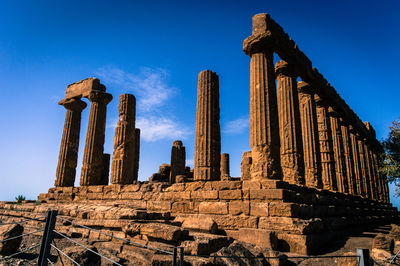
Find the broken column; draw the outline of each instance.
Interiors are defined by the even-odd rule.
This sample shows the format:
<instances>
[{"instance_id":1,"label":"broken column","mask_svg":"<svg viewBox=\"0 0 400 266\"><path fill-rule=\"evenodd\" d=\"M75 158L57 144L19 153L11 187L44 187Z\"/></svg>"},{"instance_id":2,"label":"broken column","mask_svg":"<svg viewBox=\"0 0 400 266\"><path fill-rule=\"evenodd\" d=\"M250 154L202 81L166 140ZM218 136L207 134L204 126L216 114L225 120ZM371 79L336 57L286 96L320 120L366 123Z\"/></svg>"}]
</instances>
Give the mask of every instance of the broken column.
<instances>
[{"instance_id":1,"label":"broken column","mask_svg":"<svg viewBox=\"0 0 400 266\"><path fill-rule=\"evenodd\" d=\"M115 130L114 143L114 148L111 173L111 184L131 184L134 179L134 169L135 147L135 124L136 102L134 95L130 94L122 94L119 98L119 104L118 108L119 112L119 119Z\"/></svg>"},{"instance_id":2,"label":"broken column","mask_svg":"<svg viewBox=\"0 0 400 266\"><path fill-rule=\"evenodd\" d=\"M319 140L320 149L321 157L321 177L324 189L337 191L335 170L333 150L332 136L331 129L330 121L328 113L327 103L322 98L315 94L314 99L316 103L317 119L318 124Z\"/></svg>"},{"instance_id":3,"label":"broken column","mask_svg":"<svg viewBox=\"0 0 400 266\"><path fill-rule=\"evenodd\" d=\"M221 175L221 179L224 180L228 180L230 176L229 159L229 154L227 153L222 153L221 156L221 170L220 168Z\"/></svg>"},{"instance_id":4,"label":"broken column","mask_svg":"<svg viewBox=\"0 0 400 266\"><path fill-rule=\"evenodd\" d=\"M281 165L283 174L283 180L293 184L304 184L304 166L303 151L302 136L300 120L300 115L298 97L297 84L296 80L297 76L295 73L294 67L284 61L278 61L275 66L275 70L277 78L277 96L280 140Z\"/></svg>"},{"instance_id":5,"label":"broken column","mask_svg":"<svg viewBox=\"0 0 400 266\"><path fill-rule=\"evenodd\" d=\"M220 136L220 126L219 121L220 117L219 102L219 86L218 77L216 73L209 70L206 70L199 73L198 80L197 107L195 141L194 168L194 180L216 180L220 179L220 151L221 147Z\"/></svg>"},{"instance_id":6,"label":"broken column","mask_svg":"<svg viewBox=\"0 0 400 266\"><path fill-rule=\"evenodd\" d=\"M106 117L107 105L112 99L112 95L108 93L100 91L93 91L87 96L91 103L88 127L86 138L83 162L82 166L80 184L81 186L96 185L100 185L104 183L102 179L103 165L103 156L105 136Z\"/></svg>"},{"instance_id":7,"label":"broken column","mask_svg":"<svg viewBox=\"0 0 400 266\"><path fill-rule=\"evenodd\" d=\"M321 169L321 158L319 142L318 126L316 109L316 105L314 99L314 89L307 83L302 81L298 82L299 104L301 119L301 124L303 141L303 146L305 173L305 184L309 187L322 188Z\"/></svg>"},{"instance_id":8,"label":"broken column","mask_svg":"<svg viewBox=\"0 0 400 266\"><path fill-rule=\"evenodd\" d=\"M135 128L134 150L134 154L133 165L134 163L133 170L133 180L136 181L138 180L139 165L140 153L140 130L139 128Z\"/></svg>"},{"instance_id":9,"label":"broken column","mask_svg":"<svg viewBox=\"0 0 400 266\"><path fill-rule=\"evenodd\" d=\"M186 161L186 155L185 148L180 140L175 140L173 143L171 153L171 165L170 163L171 168L169 178L170 183L172 183L172 184L176 182L176 176L181 175L185 175L186 171L185 163Z\"/></svg>"},{"instance_id":10,"label":"broken column","mask_svg":"<svg viewBox=\"0 0 400 266\"><path fill-rule=\"evenodd\" d=\"M57 167L55 185L56 187L73 186L75 181L77 161L78 157L79 139L80 135L81 115L83 109L86 108L87 104L78 98L74 98L70 99L65 99L59 102L59 105L62 105L67 111L64 126L62 138L60 148L59 158Z\"/></svg>"},{"instance_id":11,"label":"broken column","mask_svg":"<svg viewBox=\"0 0 400 266\"><path fill-rule=\"evenodd\" d=\"M333 148L335 164L335 171L336 175L337 187L339 192L348 193L348 187L344 154L343 142L340 123L339 118L339 114L331 107L328 108L331 126Z\"/></svg>"},{"instance_id":12,"label":"broken column","mask_svg":"<svg viewBox=\"0 0 400 266\"><path fill-rule=\"evenodd\" d=\"M252 158L251 156L252 152L250 151L245 151L247 152L243 152L241 163L241 180L247 180L251 179L251 172Z\"/></svg>"},{"instance_id":13,"label":"broken column","mask_svg":"<svg viewBox=\"0 0 400 266\"><path fill-rule=\"evenodd\" d=\"M343 144L344 157L346 169L347 180L348 192L351 194L355 195L356 187L356 183L354 171L353 158L351 142L349 133L348 124L343 120L345 119L340 119L341 129Z\"/></svg>"},{"instance_id":14,"label":"broken column","mask_svg":"<svg viewBox=\"0 0 400 266\"><path fill-rule=\"evenodd\" d=\"M252 35L245 40L243 44L243 49L245 53L251 57L250 66L250 143L252 154L251 175L253 179L271 178L272 179L282 179L282 170L280 164L280 142L278 120L277 99L275 81L275 74L273 62L273 42L267 37L268 27L267 22L270 18L268 14L258 14L253 17L253 28Z\"/></svg>"}]
</instances>

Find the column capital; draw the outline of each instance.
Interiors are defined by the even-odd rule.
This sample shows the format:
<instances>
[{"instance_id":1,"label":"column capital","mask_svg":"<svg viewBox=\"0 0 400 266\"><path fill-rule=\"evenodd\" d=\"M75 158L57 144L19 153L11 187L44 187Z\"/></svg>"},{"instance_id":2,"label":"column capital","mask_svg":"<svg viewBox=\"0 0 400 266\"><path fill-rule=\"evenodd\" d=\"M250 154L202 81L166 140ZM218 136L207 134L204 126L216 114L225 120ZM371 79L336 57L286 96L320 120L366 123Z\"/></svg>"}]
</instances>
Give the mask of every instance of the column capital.
<instances>
[{"instance_id":1,"label":"column capital","mask_svg":"<svg viewBox=\"0 0 400 266\"><path fill-rule=\"evenodd\" d=\"M245 39L243 43L243 50L246 54L250 56L253 54L266 51L268 50L272 50L273 44L273 39L272 34L269 30L264 33L259 34L255 35L252 35Z\"/></svg>"},{"instance_id":2,"label":"column capital","mask_svg":"<svg viewBox=\"0 0 400 266\"><path fill-rule=\"evenodd\" d=\"M308 83L303 81L301 81L297 82L297 84L298 92L300 93L315 94L316 92L315 88L313 87Z\"/></svg>"},{"instance_id":3,"label":"column capital","mask_svg":"<svg viewBox=\"0 0 400 266\"><path fill-rule=\"evenodd\" d=\"M285 76L295 78L298 76L295 69L294 65L292 64L287 63L286 61L280 60L275 65L275 73L277 77L281 76Z\"/></svg>"},{"instance_id":4,"label":"column capital","mask_svg":"<svg viewBox=\"0 0 400 266\"><path fill-rule=\"evenodd\" d=\"M92 102L101 102L107 104L113 99L112 95L108 93L100 91L91 91L87 98Z\"/></svg>"},{"instance_id":5,"label":"column capital","mask_svg":"<svg viewBox=\"0 0 400 266\"><path fill-rule=\"evenodd\" d=\"M338 112L331 106L328 107L328 112L330 116L338 118L340 118L340 116Z\"/></svg>"},{"instance_id":6,"label":"column capital","mask_svg":"<svg viewBox=\"0 0 400 266\"><path fill-rule=\"evenodd\" d=\"M63 106L68 110L70 110L80 112L87 107L87 104L79 98L67 98L69 99L64 99L59 102L58 104Z\"/></svg>"}]
</instances>

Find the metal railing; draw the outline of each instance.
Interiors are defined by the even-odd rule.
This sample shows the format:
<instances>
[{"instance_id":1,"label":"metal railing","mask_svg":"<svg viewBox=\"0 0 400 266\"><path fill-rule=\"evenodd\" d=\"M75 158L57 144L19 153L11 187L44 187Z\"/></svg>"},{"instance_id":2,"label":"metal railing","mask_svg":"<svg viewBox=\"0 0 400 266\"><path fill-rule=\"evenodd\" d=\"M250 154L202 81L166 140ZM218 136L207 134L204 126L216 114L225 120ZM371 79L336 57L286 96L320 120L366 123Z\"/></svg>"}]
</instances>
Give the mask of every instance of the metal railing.
<instances>
[{"instance_id":1,"label":"metal railing","mask_svg":"<svg viewBox=\"0 0 400 266\"><path fill-rule=\"evenodd\" d=\"M253 259L269 260L280 259L300 259L323 258L357 258L358 265L363 266L367 266L371 265L370 262L369 249L357 249L357 255L337 256L282 256L276 257L254 256L214 255L199 255L185 254L183 247L171 247L172 251L160 249L109 234L105 232L83 225L77 223L64 217L58 216L58 211L54 210L49 210L46 217L44 229L41 229L2 240L1 242L3 242L37 233L43 232L41 243L39 243L31 247L5 257L0 258L1 261L11 258L17 255L34 249L40 246L40 250L38 256L34 260L38 260L37 265L41 266L54 265L50 255L51 249L54 249L58 254L58 258L62 256L76 265L80 265L78 262L55 245L54 240L56 234L58 238L65 239L70 242L81 247L90 252L116 265L123 266L120 263L69 237L55 228L56 226L57 220L66 224L86 229L123 242L128 244L147 249L171 256L172 264L174 266L182 266L184 263L185 257L212 258ZM26 223L33 220L42 222L44 217L31 218L13 222L5 223L0 223L0 225L9 224L19 224ZM400 252L398 252L395 256L391 257L391 263L393 263Z\"/></svg>"}]
</instances>

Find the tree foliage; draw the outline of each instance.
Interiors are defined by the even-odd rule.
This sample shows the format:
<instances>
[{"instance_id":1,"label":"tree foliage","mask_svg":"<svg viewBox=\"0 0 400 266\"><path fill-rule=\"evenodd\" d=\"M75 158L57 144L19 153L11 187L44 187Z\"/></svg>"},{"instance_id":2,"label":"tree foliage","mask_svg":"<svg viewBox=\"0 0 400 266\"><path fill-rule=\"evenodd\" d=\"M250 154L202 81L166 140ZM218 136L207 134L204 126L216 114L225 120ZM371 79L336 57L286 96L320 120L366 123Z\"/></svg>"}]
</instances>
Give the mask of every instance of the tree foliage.
<instances>
[{"instance_id":1,"label":"tree foliage","mask_svg":"<svg viewBox=\"0 0 400 266\"><path fill-rule=\"evenodd\" d=\"M390 131L388 137L382 141L383 146L385 151L384 158L384 162L381 170L388 178L389 182L395 182L399 187L400 183L400 117L397 121L393 121L390 127Z\"/></svg>"}]
</instances>

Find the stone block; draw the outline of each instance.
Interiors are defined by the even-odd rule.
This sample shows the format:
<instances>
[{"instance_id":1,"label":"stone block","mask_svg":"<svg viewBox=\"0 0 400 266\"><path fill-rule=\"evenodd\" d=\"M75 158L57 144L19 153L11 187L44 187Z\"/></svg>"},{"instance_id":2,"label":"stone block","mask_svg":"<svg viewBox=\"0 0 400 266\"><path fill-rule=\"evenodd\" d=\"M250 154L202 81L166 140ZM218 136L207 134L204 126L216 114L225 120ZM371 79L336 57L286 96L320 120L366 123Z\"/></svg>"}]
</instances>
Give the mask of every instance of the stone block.
<instances>
[{"instance_id":1,"label":"stone block","mask_svg":"<svg viewBox=\"0 0 400 266\"><path fill-rule=\"evenodd\" d=\"M277 250L278 244L278 239L274 232L272 231L260 229L241 228L240 227L239 232L238 240L242 241L256 245L260 247L268 248L273 250Z\"/></svg>"},{"instance_id":2,"label":"stone block","mask_svg":"<svg viewBox=\"0 0 400 266\"><path fill-rule=\"evenodd\" d=\"M290 199L290 191L289 191L282 189L261 189L259 190L250 190L250 200L278 200L289 201Z\"/></svg>"},{"instance_id":3,"label":"stone block","mask_svg":"<svg viewBox=\"0 0 400 266\"><path fill-rule=\"evenodd\" d=\"M241 189L242 187L241 181L212 181L211 184L212 189L215 190L219 190L217 191L224 190L230 190Z\"/></svg>"},{"instance_id":4,"label":"stone block","mask_svg":"<svg viewBox=\"0 0 400 266\"><path fill-rule=\"evenodd\" d=\"M250 207L250 215L253 216L257 216L261 217L264 216L268 216L269 214L269 209L268 207L269 203L267 202L251 202Z\"/></svg>"},{"instance_id":5,"label":"stone block","mask_svg":"<svg viewBox=\"0 0 400 266\"><path fill-rule=\"evenodd\" d=\"M218 191L214 190L215 191L192 191L191 194L191 199L196 201L209 200L217 200L218 198Z\"/></svg>"},{"instance_id":6,"label":"stone block","mask_svg":"<svg viewBox=\"0 0 400 266\"><path fill-rule=\"evenodd\" d=\"M191 216L184 219L182 224L181 227L185 229L189 229L190 230L203 232L214 233L217 231L218 227L214 220L211 217L203 215L194 215L196 216Z\"/></svg>"},{"instance_id":7,"label":"stone block","mask_svg":"<svg viewBox=\"0 0 400 266\"><path fill-rule=\"evenodd\" d=\"M96 78L88 78L71 84L67 86L66 94L65 99L76 97L87 97L90 93L91 91L96 90L105 91L105 89L104 85L100 84L100 80Z\"/></svg>"},{"instance_id":8,"label":"stone block","mask_svg":"<svg viewBox=\"0 0 400 266\"><path fill-rule=\"evenodd\" d=\"M174 202L172 203L171 212L176 213L192 213L196 212L195 206L197 205L193 202L188 201L184 201L182 202Z\"/></svg>"},{"instance_id":9,"label":"stone block","mask_svg":"<svg viewBox=\"0 0 400 266\"><path fill-rule=\"evenodd\" d=\"M185 190L190 191L195 191L203 189L206 183L207 182L201 181L194 181L196 182L192 182L185 184ZM209 185L210 187L211 189L211 185Z\"/></svg>"},{"instance_id":10,"label":"stone block","mask_svg":"<svg viewBox=\"0 0 400 266\"><path fill-rule=\"evenodd\" d=\"M242 198L242 190L222 190L220 191L219 192L219 199L224 200L241 200Z\"/></svg>"},{"instance_id":11,"label":"stone block","mask_svg":"<svg viewBox=\"0 0 400 266\"><path fill-rule=\"evenodd\" d=\"M231 215L210 215L210 216L217 224L219 229L226 230L237 230L240 228L257 228L258 221L258 217Z\"/></svg>"},{"instance_id":12,"label":"stone block","mask_svg":"<svg viewBox=\"0 0 400 266\"><path fill-rule=\"evenodd\" d=\"M269 216L291 217L300 217L301 210L301 206L297 204L293 203L275 202L271 202L269 205Z\"/></svg>"},{"instance_id":13,"label":"stone block","mask_svg":"<svg viewBox=\"0 0 400 266\"><path fill-rule=\"evenodd\" d=\"M323 220L319 219L311 219L307 220L303 219L286 217L260 217L258 225L258 228L276 231L278 233L304 234L318 233L323 232L324 228Z\"/></svg>"},{"instance_id":14,"label":"stone block","mask_svg":"<svg viewBox=\"0 0 400 266\"><path fill-rule=\"evenodd\" d=\"M224 202L201 202L199 205L199 213L204 214L228 214L228 203Z\"/></svg>"},{"instance_id":15,"label":"stone block","mask_svg":"<svg viewBox=\"0 0 400 266\"><path fill-rule=\"evenodd\" d=\"M140 183L134 183L136 184L131 184L122 186L121 188L121 192L135 192L139 191L141 186Z\"/></svg>"},{"instance_id":16,"label":"stone block","mask_svg":"<svg viewBox=\"0 0 400 266\"><path fill-rule=\"evenodd\" d=\"M143 197L144 193L140 192L121 192L118 197L119 199L132 200L139 200L143 199Z\"/></svg>"},{"instance_id":17,"label":"stone block","mask_svg":"<svg viewBox=\"0 0 400 266\"><path fill-rule=\"evenodd\" d=\"M4 240L15 237L20 235L24 233L24 228L22 225L18 224L11 224L7 225L1 225L0 228L0 255L4 256L13 254L14 253L19 249L22 239L23 238L15 238L10 240L4 241Z\"/></svg>"},{"instance_id":18,"label":"stone block","mask_svg":"<svg viewBox=\"0 0 400 266\"><path fill-rule=\"evenodd\" d=\"M242 182L242 186L243 190L256 190L261 189L261 183L259 181L255 180L245 180Z\"/></svg>"},{"instance_id":19,"label":"stone block","mask_svg":"<svg viewBox=\"0 0 400 266\"><path fill-rule=\"evenodd\" d=\"M185 189L185 183L177 183L173 184L169 187L166 188L165 191L184 191Z\"/></svg>"},{"instance_id":20,"label":"stone block","mask_svg":"<svg viewBox=\"0 0 400 266\"><path fill-rule=\"evenodd\" d=\"M239 214L249 215L250 213L250 202L248 201L230 201L229 204L228 211L229 209L229 214L234 215L241 215Z\"/></svg>"},{"instance_id":21,"label":"stone block","mask_svg":"<svg viewBox=\"0 0 400 266\"><path fill-rule=\"evenodd\" d=\"M171 209L171 202L165 201L148 201L147 204L147 209L153 211L170 211Z\"/></svg>"},{"instance_id":22,"label":"stone block","mask_svg":"<svg viewBox=\"0 0 400 266\"><path fill-rule=\"evenodd\" d=\"M102 185L95 185L91 186L87 186L87 189L88 193L102 193L103 191L104 186Z\"/></svg>"},{"instance_id":23,"label":"stone block","mask_svg":"<svg viewBox=\"0 0 400 266\"><path fill-rule=\"evenodd\" d=\"M151 239L159 239L171 242L176 242L179 240L186 238L188 234L188 231L176 226L166 224L154 223L145 223L140 226L140 234L145 235Z\"/></svg>"}]
</instances>

